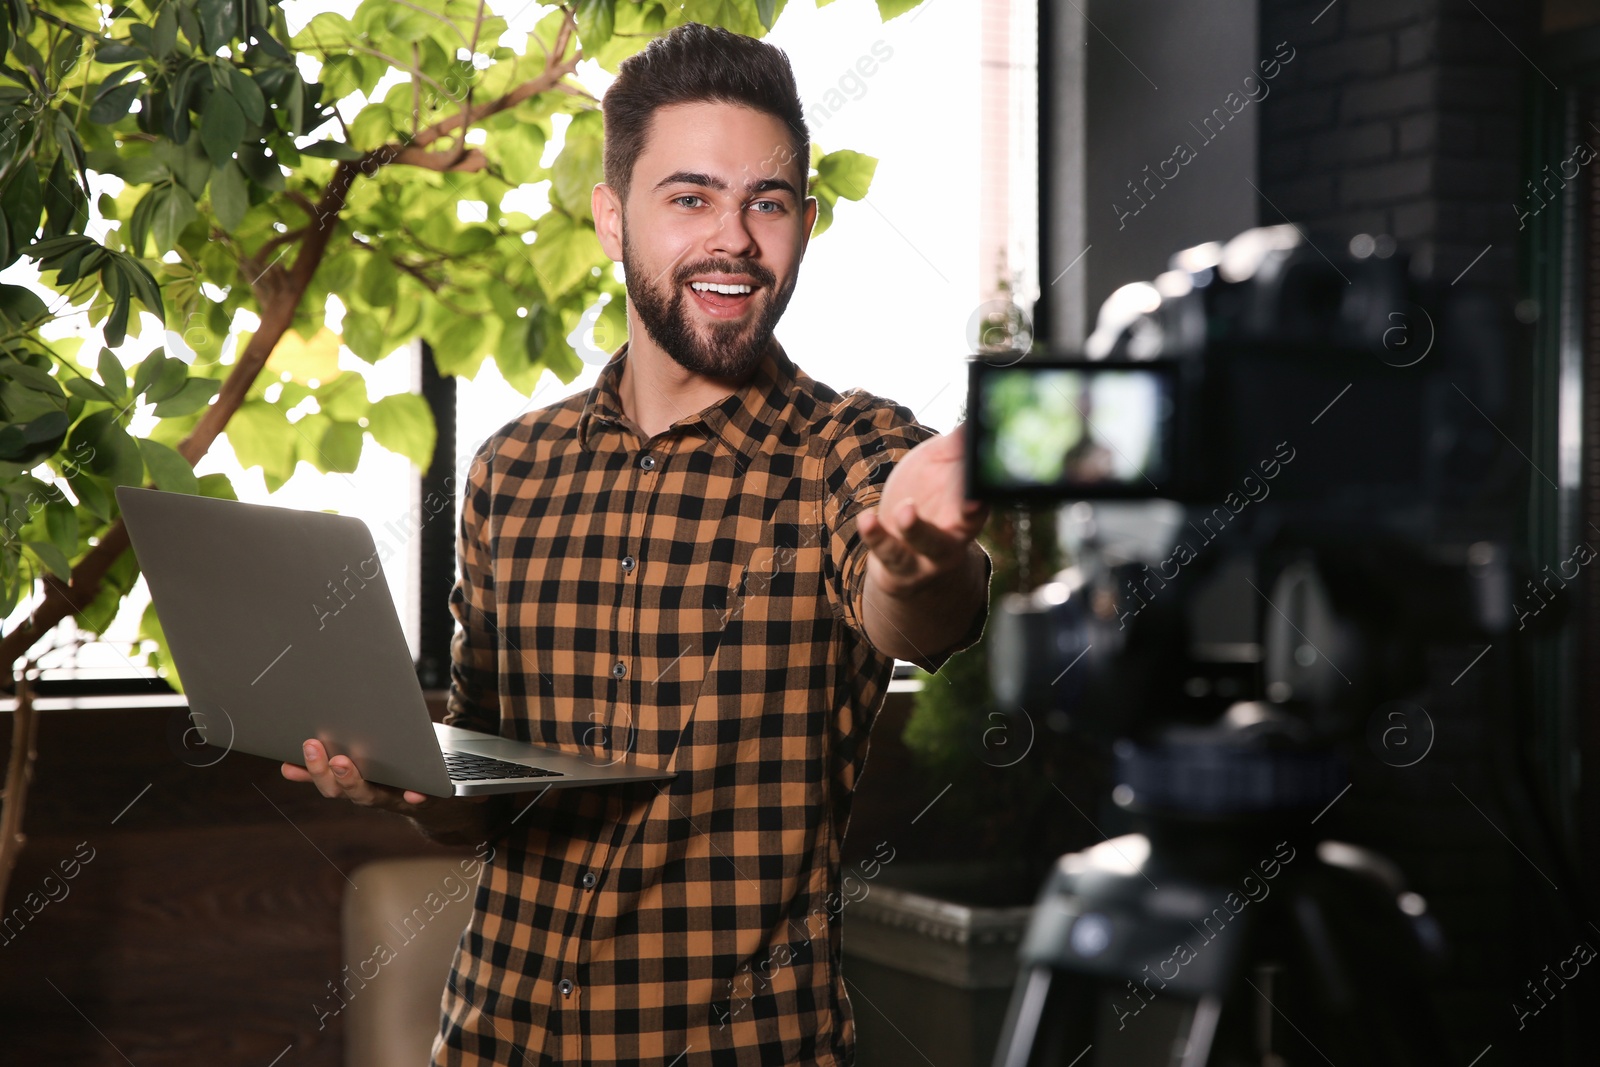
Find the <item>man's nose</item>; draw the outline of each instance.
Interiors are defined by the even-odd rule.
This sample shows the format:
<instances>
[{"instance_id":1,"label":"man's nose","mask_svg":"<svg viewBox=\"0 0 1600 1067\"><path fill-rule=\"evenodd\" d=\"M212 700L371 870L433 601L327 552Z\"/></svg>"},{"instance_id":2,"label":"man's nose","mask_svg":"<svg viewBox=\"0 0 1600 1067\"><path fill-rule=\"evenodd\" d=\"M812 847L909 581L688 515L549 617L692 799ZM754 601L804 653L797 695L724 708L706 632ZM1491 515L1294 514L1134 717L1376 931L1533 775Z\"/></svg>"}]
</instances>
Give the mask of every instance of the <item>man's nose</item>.
<instances>
[{"instance_id":1,"label":"man's nose","mask_svg":"<svg viewBox=\"0 0 1600 1067\"><path fill-rule=\"evenodd\" d=\"M716 218L716 229L707 237L706 248L708 253L736 256L747 256L755 251L755 243L741 207L719 211Z\"/></svg>"}]
</instances>

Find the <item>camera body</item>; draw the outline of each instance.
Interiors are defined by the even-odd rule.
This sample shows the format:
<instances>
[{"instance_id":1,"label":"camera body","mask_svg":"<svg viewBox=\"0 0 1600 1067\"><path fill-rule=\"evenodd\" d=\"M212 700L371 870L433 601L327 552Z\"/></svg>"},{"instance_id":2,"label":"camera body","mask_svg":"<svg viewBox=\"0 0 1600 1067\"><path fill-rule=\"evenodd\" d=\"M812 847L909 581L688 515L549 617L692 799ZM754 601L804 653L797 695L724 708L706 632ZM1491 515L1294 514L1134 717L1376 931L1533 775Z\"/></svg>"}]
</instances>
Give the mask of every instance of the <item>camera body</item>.
<instances>
[{"instance_id":1,"label":"camera body","mask_svg":"<svg viewBox=\"0 0 1600 1067\"><path fill-rule=\"evenodd\" d=\"M1415 283L1401 254L1325 257L1290 227L1273 227L1179 254L1155 283L1127 286L1109 298L1083 353L983 354L970 360L966 468L970 496L998 504L1085 503L1086 527L1075 565L1039 591L1003 600L992 624L991 683L1002 708L1041 712L1106 737L1146 737L1172 725L1214 722L1236 702L1259 700L1286 712L1299 731L1322 741L1346 733L1371 709L1422 685L1421 647L1429 640L1504 632L1511 619L1509 556L1494 534L1471 530L1472 515L1504 516L1521 481L1505 461L1498 425L1511 401L1495 370L1511 337L1502 313L1469 292ZM1138 552L1108 535L1103 514L1137 501L1164 501L1175 515L1158 550Z\"/></svg>"}]
</instances>

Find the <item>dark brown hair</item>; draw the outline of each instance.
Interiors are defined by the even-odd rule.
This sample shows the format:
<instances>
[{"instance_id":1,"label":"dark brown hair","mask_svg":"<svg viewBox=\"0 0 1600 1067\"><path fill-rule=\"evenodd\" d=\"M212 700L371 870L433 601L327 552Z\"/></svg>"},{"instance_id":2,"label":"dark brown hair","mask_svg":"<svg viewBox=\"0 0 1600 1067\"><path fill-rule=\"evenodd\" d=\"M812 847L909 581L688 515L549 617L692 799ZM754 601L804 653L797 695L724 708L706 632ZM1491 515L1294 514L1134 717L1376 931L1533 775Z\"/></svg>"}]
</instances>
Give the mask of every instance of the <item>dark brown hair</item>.
<instances>
[{"instance_id":1,"label":"dark brown hair","mask_svg":"<svg viewBox=\"0 0 1600 1067\"><path fill-rule=\"evenodd\" d=\"M790 129L795 156L788 160L773 159L773 173L798 159L802 177L801 197L805 196L804 180L809 173L809 136L795 79L786 54L775 46L722 28L688 22L649 43L645 49L622 62L616 80L606 89L602 101L604 124L604 177L625 206L635 165L646 144L655 111L663 106L702 102L718 102L745 106L776 117Z\"/></svg>"}]
</instances>

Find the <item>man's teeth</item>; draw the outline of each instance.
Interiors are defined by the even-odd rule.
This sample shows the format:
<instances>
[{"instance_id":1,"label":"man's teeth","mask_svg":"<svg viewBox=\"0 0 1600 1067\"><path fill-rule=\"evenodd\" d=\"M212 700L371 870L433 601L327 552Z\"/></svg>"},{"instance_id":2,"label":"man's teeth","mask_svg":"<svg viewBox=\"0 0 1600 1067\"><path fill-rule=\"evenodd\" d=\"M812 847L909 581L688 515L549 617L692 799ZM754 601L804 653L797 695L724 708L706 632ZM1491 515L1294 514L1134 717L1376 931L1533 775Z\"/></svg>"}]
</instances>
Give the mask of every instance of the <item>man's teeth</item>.
<instances>
[{"instance_id":1,"label":"man's teeth","mask_svg":"<svg viewBox=\"0 0 1600 1067\"><path fill-rule=\"evenodd\" d=\"M745 294L752 292L752 287L747 284L728 285L704 282L691 282L691 288L700 291L712 291L726 295Z\"/></svg>"}]
</instances>

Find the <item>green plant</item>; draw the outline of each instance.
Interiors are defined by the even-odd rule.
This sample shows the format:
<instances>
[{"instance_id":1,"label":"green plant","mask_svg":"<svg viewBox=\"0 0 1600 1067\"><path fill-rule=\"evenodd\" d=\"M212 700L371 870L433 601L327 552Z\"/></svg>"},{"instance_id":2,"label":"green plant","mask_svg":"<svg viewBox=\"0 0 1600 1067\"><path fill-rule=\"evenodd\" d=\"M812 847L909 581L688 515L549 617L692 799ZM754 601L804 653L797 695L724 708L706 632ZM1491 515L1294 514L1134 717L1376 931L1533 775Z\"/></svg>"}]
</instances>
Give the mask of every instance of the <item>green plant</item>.
<instances>
[{"instance_id":1,"label":"green plant","mask_svg":"<svg viewBox=\"0 0 1600 1067\"><path fill-rule=\"evenodd\" d=\"M989 681L989 629L972 647L952 655L937 675L918 669L921 686L901 737L919 768L935 786L951 785L938 813L946 834L960 837L960 854L967 859L1009 863L1027 872L1022 885L1030 892L1042 867L1060 851L1056 836L1041 832L1044 813L1061 802L1054 785L1063 757L1055 732L1041 714L1004 714L996 708ZM1053 508L996 511L979 539L992 558L991 609L1009 592L1028 592L1054 575L1061 566Z\"/></svg>"}]
</instances>

